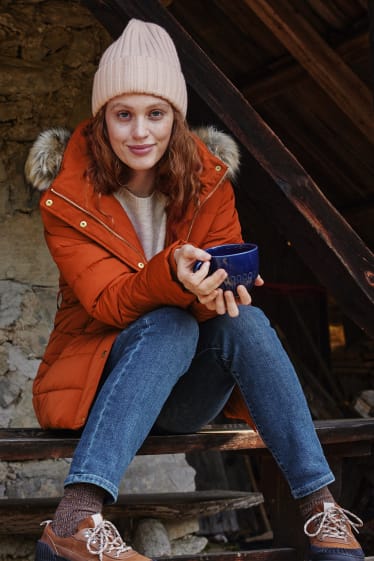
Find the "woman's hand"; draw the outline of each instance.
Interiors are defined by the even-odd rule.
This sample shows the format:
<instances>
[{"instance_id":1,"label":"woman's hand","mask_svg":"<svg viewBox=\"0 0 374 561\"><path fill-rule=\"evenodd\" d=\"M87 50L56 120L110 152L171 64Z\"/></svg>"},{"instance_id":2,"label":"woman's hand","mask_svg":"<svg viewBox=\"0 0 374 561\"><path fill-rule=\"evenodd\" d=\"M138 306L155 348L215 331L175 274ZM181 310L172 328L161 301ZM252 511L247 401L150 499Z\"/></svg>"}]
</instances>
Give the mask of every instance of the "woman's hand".
<instances>
[{"instance_id":1,"label":"woman's hand","mask_svg":"<svg viewBox=\"0 0 374 561\"><path fill-rule=\"evenodd\" d=\"M249 305L252 303L252 299L245 286L241 285L237 285L237 292L238 296L236 298L232 291L224 291L220 288L217 289L217 296L215 300L206 304L208 309L215 311L219 314L224 314L227 312L231 317L235 317L239 315L239 311L238 304L245 305ZM260 286L264 284L263 280L259 275L254 282L255 286Z\"/></svg>"},{"instance_id":2,"label":"woman's hand","mask_svg":"<svg viewBox=\"0 0 374 561\"><path fill-rule=\"evenodd\" d=\"M184 287L196 296L200 303L204 304L209 310L216 311L216 313L222 315L226 313L232 317L239 316L239 311L238 304L246 305L250 305L252 300L250 295L245 287L240 284L237 288L238 297L235 297L232 291L223 291L220 286L227 276L225 269L219 269L212 274L208 276L209 268L210 254L190 244L186 244L175 250L174 256L177 266L177 277ZM197 261L202 261L201 267L194 273L194 266ZM259 275L254 283L259 286L263 284L263 281Z\"/></svg>"}]
</instances>

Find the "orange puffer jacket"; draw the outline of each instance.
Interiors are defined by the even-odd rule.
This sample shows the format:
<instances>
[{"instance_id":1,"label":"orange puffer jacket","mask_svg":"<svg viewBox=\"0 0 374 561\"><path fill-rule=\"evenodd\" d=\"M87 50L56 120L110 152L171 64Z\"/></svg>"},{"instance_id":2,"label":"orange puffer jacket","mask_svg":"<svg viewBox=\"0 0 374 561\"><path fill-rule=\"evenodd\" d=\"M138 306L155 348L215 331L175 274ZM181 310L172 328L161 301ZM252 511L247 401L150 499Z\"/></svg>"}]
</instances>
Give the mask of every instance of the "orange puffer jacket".
<instances>
[{"instance_id":1,"label":"orange puffer jacket","mask_svg":"<svg viewBox=\"0 0 374 561\"><path fill-rule=\"evenodd\" d=\"M200 205L189 205L184 221L178 225L177 234L165 249L148 261L130 221L123 209L114 196L96 195L84 172L87 166L86 142L83 133L84 122L74 133L67 144L60 171L53 183L42 195L40 205L47 244L60 272L59 304L52 333L33 386L33 403L37 417L42 427L78 429L84 425L113 341L120 331L140 316L160 306L177 306L190 311L201 322L213 315L177 282L175 261L172 256L175 248L187 242L203 248L224 243L242 242L241 231L231 184L227 179L228 167L208 150L204 143L196 137L202 163ZM238 393L228 406L229 415L250 420ZM168 230L166 238L172 237Z\"/></svg>"}]
</instances>

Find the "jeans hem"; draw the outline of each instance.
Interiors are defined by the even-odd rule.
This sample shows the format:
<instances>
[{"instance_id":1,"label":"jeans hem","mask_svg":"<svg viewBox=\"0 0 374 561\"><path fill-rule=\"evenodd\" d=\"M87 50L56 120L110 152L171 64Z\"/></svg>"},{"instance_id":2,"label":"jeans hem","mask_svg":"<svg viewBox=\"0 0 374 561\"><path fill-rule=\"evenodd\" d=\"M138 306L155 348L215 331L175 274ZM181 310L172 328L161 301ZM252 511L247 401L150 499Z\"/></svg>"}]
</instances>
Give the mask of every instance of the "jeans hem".
<instances>
[{"instance_id":1,"label":"jeans hem","mask_svg":"<svg viewBox=\"0 0 374 561\"><path fill-rule=\"evenodd\" d=\"M87 483L95 485L104 489L110 496L105 499L105 504L111 504L115 503L118 497L118 489L109 481L99 476L91 474L81 474L79 475L70 475L66 478L64 482L64 486L80 483Z\"/></svg>"},{"instance_id":2,"label":"jeans hem","mask_svg":"<svg viewBox=\"0 0 374 561\"><path fill-rule=\"evenodd\" d=\"M296 499L299 499L307 496L334 482L335 478L331 471L330 473L315 481L302 486L296 489L291 489L292 496Z\"/></svg>"}]
</instances>

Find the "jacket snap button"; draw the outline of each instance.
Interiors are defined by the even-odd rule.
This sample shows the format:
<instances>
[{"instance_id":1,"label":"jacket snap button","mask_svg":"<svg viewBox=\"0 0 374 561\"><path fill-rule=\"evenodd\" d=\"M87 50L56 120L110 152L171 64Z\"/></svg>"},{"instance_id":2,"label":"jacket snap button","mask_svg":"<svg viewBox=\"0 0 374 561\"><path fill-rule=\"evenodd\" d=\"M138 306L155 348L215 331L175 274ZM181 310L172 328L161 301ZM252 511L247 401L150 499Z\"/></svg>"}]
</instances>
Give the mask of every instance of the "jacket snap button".
<instances>
[{"instance_id":1,"label":"jacket snap button","mask_svg":"<svg viewBox=\"0 0 374 561\"><path fill-rule=\"evenodd\" d=\"M139 268L142 269L145 267L144 263L143 262L139 262L138 265Z\"/></svg>"},{"instance_id":2,"label":"jacket snap button","mask_svg":"<svg viewBox=\"0 0 374 561\"><path fill-rule=\"evenodd\" d=\"M218 164L215 168L217 172L221 171L222 167L219 165Z\"/></svg>"},{"instance_id":3,"label":"jacket snap button","mask_svg":"<svg viewBox=\"0 0 374 561\"><path fill-rule=\"evenodd\" d=\"M87 227L87 222L83 220L83 221L80 222L80 226L83 228Z\"/></svg>"},{"instance_id":4,"label":"jacket snap button","mask_svg":"<svg viewBox=\"0 0 374 561\"><path fill-rule=\"evenodd\" d=\"M45 203L46 206L50 206L49 207L53 205L53 200L49 199L47 199Z\"/></svg>"}]
</instances>

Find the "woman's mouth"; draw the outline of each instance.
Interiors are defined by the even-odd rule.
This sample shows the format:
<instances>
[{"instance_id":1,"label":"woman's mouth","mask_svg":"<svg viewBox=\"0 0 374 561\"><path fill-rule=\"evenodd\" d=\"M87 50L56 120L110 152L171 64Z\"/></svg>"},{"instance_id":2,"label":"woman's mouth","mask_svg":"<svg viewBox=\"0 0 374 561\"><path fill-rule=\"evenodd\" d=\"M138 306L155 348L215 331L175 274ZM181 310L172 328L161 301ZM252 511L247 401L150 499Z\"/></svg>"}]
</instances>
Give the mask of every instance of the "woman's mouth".
<instances>
[{"instance_id":1,"label":"woman's mouth","mask_svg":"<svg viewBox=\"0 0 374 561\"><path fill-rule=\"evenodd\" d=\"M135 155L140 156L147 155L152 149L154 145L155 144L146 144L142 145L129 145L128 147L129 151Z\"/></svg>"}]
</instances>

